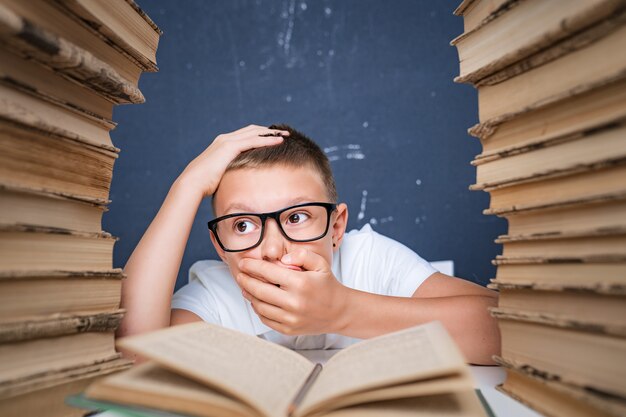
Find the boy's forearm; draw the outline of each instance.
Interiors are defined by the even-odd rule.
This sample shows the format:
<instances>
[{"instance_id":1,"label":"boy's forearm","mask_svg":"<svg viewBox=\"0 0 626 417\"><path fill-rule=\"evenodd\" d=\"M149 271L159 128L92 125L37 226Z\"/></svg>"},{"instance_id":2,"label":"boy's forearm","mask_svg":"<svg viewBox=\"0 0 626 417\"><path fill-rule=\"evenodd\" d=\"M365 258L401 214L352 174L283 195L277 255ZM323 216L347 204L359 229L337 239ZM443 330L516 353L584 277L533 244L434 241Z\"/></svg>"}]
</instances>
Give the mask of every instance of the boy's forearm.
<instances>
[{"instance_id":1,"label":"boy's forearm","mask_svg":"<svg viewBox=\"0 0 626 417\"><path fill-rule=\"evenodd\" d=\"M122 289L122 306L127 312L117 333L122 336L156 329L170 325L171 314L170 309L172 293L187 241L199 206L204 196L210 196L214 194L230 162L241 153L250 149L280 144L290 132L256 125L250 125L231 133L218 135L212 143L188 165L172 186L162 206L129 259L124 270L127 276Z\"/></svg>"},{"instance_id":2,"label":"boy's forearm","mask_svg":"<svg viewBox=\"0 0 626 417\"><path fill-rule=\"evenodd\" d=\"M190 184L185 183L185 178L181 176L172 185L159 211L146 231L126 264L124 271L127 276L123 283L122 294L122 305L127 311L118 331L119 336L137 333L165 327L170 324L170 306L172 293L187 241L199 206L202 200L202 194Z\"/></svg>"},{"instance_id":3,"label":"boy's forearm","mask_svg":"<svg viewBox=\"0 0 626 417\"><path fill-rule=\"evenodd\" d=\"M499 354L500 344L500 337L495 319L490 316L488 307L497 305L497 297L469 295L433 298L396 297L380 295L350 289L347 295L344 313L338 320L338 333L351 337L368 338L435 320L441 321L458 345L468 361L474 364L493 364L492 355Z\"/></svg>"}]
</instances>

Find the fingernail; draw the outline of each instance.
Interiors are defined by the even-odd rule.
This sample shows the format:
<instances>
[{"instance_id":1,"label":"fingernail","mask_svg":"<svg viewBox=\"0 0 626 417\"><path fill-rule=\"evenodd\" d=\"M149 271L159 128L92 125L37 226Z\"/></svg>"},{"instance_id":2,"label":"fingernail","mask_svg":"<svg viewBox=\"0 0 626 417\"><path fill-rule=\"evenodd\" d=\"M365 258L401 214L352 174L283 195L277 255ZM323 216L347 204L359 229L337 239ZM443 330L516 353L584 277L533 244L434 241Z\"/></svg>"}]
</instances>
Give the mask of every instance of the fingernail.
<instances>
[{"instance_id":1,"label":"fingernail","mask_svg":"<svg viewBox=\"0 0 626 417\"><path fill-rule=\"evenodd\" d=\"M281 262L282 262L286 264L290 264L292 260L290 254L286 254L282 257Z\"/></svg>"}]
</instances>

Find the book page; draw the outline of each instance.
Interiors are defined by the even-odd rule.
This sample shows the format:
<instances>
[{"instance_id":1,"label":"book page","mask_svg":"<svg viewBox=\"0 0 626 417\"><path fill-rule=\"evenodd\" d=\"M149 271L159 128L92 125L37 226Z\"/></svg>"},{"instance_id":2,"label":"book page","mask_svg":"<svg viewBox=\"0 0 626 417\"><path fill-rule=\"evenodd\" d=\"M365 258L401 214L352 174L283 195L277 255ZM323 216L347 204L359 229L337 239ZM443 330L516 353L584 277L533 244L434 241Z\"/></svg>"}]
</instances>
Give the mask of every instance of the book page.
<instances>
[{"instance_id":1,"label":"book page","mask_svg":"<svg viewBox=\"0 0 626 417\"><path fill-rule=\"evenodd\" d=\"M486 417L486 413L475 393L471 390L458 393L444 394L397 400L376 402L347 408L334 411L328 414L324 414L324 417L378 417L382 416L389 417Z\"/></svg>"},{"instance_id":2,"label":"book page","mask_svg":"<svg viewBox=\"0 0 626 417\"><path fill-rule=\"evenodd\" d=\"M193 415L218 415L226 417L242 417L258 414L240 402L233 399L202 384L162 368L150 362L136 366L130 370L101 379L89 387L86 391L86 395L90 398L105 401Z\"/></svg>"},{"instance_id":3,"label":"book page","mask_svg":"<svg viewBox=\"0 0 626 417\"><path fill-rule=\"evenodd\" d=\"M265 415L273 415L284 414L289 404L314 366L311 362L291 350L256 337L208 323L200 322L172 327L148 334L130 337L119 340L119 346L151 359L160 365L209 386L220 389L245 402Z\"/></svg>"},{"instance_id":4,"label":"book page","mask_svg":"<svg viewBox=\"0 0 626 417\"><path fill-rule=\"evenodd\" d=\"M342 397L335 397L327 403L316 403L313 407L308 410L307 414L320 410L333 410L366 403L390 400L398 400L404 398L410 398L446 394L471 390L473 382L468 370L466 373L458 373L431 378L423 380L396 385L387 386L368 391L363 391L346 395Z\"/></svg>"},{"instance_id":5,"label":"book page","mask_svg":"<svg viewBox=\"0 0 626 417\"><path fill-rule=\"evenodd\" d=\"M465 365L462 355L439 321L426 324L360 342L345 349L331 358L304 400L297 414L305 413L317 403L330 403L332 399L352 393L361 392L385 386L411 382L442 375L463 372Z\"/></svg>"}]
</instances>

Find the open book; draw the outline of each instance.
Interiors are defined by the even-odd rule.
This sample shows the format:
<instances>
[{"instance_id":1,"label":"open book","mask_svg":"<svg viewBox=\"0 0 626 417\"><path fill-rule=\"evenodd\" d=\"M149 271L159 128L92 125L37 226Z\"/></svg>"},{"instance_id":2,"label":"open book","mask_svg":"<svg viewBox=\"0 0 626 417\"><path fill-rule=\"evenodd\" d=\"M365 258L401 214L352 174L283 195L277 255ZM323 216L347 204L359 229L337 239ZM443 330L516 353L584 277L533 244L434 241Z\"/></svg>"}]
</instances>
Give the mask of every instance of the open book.
<instances>
[{"instance_id":1,"label":"open book","mask_svg":"<svg viewBox=\"0 0 626 417\"><path fill-rule=\"evenodd\" d=\"M85 394L89 399L201 417L218 416L288 416L301 417L317 415L354 416L380 415L461 416L486 416L474 391L471 377L460 352L440 323L433 322L363 341L344 349L331 358L320 372L321 365L312 363L296 352L253 336L206 323L195 323L173 327L147 334L120 339L118 345L152 360L132 369L100 380L89 387Z\"/></svg>"}]
</instances>

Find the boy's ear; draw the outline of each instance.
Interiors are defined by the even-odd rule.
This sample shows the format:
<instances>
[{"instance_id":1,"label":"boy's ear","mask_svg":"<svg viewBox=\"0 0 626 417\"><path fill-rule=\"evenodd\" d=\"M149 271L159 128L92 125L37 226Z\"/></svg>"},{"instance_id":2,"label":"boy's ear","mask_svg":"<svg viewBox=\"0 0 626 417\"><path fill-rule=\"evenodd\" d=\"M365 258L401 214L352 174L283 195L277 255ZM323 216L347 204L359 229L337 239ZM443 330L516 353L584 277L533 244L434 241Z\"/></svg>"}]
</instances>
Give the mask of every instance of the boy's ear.
<instances>
[{"instance_id":1,"label":"boy's ear","mask_svg":"<svg viewBox=\"0 0 626 417\"><path fill-rule=\"evenodd\" d=\"M212 231L209 231L210 235L211 241L218 255L222 260L222 261L226 262L225 256L225 252L221 247L217 241Z\"/></svg>"},{"instance_id":2,"label":"boy's ear","mask_svg":"<svg viewBox=\"0 0 626 417\"><path fill-rule=\"evenodd\" d=\"M348 206L344 203L340 203L337 207L334 217L334 221L331 225L331 230L333 242L336 245L335 250L338 249L343 239L347 225L348 219Z\"/></svg>"}]
</instances>

